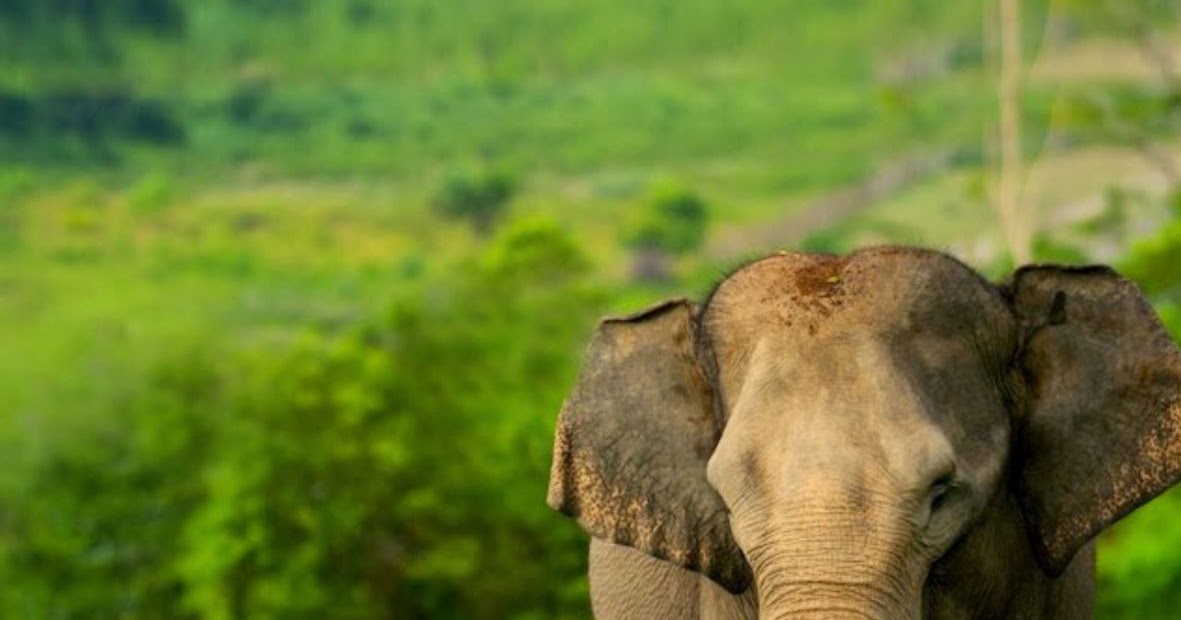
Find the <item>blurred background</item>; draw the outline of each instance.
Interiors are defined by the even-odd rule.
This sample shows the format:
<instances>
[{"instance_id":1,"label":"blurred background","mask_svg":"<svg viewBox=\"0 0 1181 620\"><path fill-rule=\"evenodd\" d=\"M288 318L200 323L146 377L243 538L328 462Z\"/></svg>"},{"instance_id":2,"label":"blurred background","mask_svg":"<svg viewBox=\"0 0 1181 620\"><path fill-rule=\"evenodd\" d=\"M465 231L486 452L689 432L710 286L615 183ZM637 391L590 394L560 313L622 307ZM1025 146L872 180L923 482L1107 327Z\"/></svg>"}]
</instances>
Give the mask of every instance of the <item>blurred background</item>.
<instances>
[{"instance_id":1,"label":"blurred background","mask_svg":"<svg viewBox=\"0 0 1181 620\"><path fill-rule=\"evenodd\" d=\"M725 3L706 0L0 0L0 584L0 617L25 619L588 618L584 534L544 505L553 422L598 317L678 294L697 297L740 260L781 248L839 251L874 243L919 244L952 252L995 279L1027 260L1112 263L1142 284L1175 335L1181 333L1181 2L1152 0L746 0ZM1167 618L1181 607L1181 491L1158 499L1101 538L1098 593L1101 618Z\"/></svg>"}]
</instances>

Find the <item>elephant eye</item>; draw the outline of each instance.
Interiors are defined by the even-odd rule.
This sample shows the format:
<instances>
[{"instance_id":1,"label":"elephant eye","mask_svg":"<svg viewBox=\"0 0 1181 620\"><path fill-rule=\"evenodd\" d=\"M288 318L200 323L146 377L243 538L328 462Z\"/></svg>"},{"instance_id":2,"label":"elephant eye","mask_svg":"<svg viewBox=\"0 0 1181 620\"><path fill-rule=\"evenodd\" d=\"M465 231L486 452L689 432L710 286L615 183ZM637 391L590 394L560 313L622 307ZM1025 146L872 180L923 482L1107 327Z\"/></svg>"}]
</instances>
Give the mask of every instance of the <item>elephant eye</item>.
<instances>
[{"instance_id":1,"label":"elephant eye","mask_svg":"<svg viewBox=\"0 0 1181 620\"><path fill-rule=\"evenodd\" d=\"M934 513L940 510L946 502L950 493L954 488L950 481L946 483L938 483L932 486L930 494L930 511Z\"/></svg>"},{"instance_id":2,"label":"elephant eye","mask_svg":"<svg viewBox=\"0 0 1181 620\"><path fill-rule=\"evenodd\" d=\"M948 501L957 487L953 474L949 473L940 477L930 485L928 493L929 509L929 513L933 515L946 505Z\"/></svg>"},{"instance_id":3,"label":"elephant eye","mask_svg":"<svg viewBox=\"0 0 1181 620\"><path fill-rule=\"evenodd\" d=\"M934 548L945 549L953 541L964 526L970 513L970 487L967 481L956 476L954 465L928 485L925 507L925 519L920 518L925 527L924 537Z\"/></svg>"}]
</instances>

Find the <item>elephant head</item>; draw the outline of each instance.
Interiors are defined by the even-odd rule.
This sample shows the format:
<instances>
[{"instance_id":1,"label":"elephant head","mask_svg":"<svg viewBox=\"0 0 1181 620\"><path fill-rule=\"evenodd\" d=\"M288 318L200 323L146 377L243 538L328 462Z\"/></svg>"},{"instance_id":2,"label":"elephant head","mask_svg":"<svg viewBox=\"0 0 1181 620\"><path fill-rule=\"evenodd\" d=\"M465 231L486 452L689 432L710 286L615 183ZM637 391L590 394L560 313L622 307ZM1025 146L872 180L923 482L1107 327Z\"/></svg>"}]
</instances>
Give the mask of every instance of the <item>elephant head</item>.
<instances>
[{"instance_id":1,"label":"elephant head","mask_svg":"<svg viewBox=\"0 0 1181 620\"><path fill-rule=\"evenodd\" d=\"M781 253L745 265L723 280L700 307L683 300L668 301L637 314L602 322L593 338L583 370L559 417L549 495L550 506L576 518L588 533L699 572L735 593L755 587L761 617L921 618L939 574L965 546L988 548L988 539L964 543L1007 505L1030 563L1052 580L1097 533L1181 478L1181 356L1135 285L1106 268L1025 267L997 287L947 255L910 248L871 248L845 256Z\"/></svg>"}]
</instances>

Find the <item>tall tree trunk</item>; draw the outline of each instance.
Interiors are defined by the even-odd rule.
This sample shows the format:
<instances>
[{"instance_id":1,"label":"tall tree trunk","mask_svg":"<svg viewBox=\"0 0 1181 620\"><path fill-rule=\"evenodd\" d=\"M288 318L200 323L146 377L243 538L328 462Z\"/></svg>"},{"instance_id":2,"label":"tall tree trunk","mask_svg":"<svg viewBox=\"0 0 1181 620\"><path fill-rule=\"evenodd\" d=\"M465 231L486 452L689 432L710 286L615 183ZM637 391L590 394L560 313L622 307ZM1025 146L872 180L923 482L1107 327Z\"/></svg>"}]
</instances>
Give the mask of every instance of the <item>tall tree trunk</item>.
<instances>
[{"instance_id":1,"label":"tall tree trunk","mask_svg":"<svg viewBox=\"0 0 1181 620\"><path fill-rule=\"evenodd\" d=\"M1000 179L996 206L1005 240L1012 258L1017 265L1031 261L1032 240L1031 227L1033 218L1021 208L1022 179L1023 175L1021 149L1020 124L1021 72L1021 29L1019 0L999 0L1001 57L998 94L1000 113Z\"/></svg>"}]
</instances>

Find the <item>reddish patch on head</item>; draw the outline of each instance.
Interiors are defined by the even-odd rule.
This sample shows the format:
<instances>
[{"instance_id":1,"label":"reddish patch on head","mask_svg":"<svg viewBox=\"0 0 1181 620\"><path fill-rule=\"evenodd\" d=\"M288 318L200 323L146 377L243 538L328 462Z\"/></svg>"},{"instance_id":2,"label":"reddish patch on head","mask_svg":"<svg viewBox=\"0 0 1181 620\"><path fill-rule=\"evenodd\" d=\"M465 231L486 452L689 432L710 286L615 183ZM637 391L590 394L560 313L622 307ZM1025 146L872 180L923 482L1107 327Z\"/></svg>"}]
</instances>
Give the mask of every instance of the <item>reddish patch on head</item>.
<instances>
[{"instance_id":1,"label":"reddish patch on head","mask_svg":"<svg viewBox=\"0 0 1181 620\"><path fill-rule=\"evenodd\" d=\"M718 299L726 300L714 307L728 308L730 300L742 299L743 292L754 296L755 304L734 304L733 309L743 316L761 315L763 320L770 319L779 324L804 330L811 334L817 334L822 321L829 318L842 307L853 283L849 278L853 274L848 271L850 262L848 258L828 255L783 253L752 264L731 277ZM757 324L760 319L754 319L751 325Z\"/></svg>"},{"instance_id":2,"label":"reddish patch on head","mask_svg":"<svg viewBox=\"0 0 1181 620\"><path fill-rule=\"evenodd\" d=\"M802 295L826 298L831 297L839 293L842 281L842 269L846 263L845 259L832 258L829 260L816 262L796 270L794 277L794 283L798 292Z\"/></svg>"},{"instance_id":3,"label":"reddish patch on head","mask_svg":"<svg viewBox=\"0 0 1181 620\"><path fill-rule=\"evenodd\" d=\"M795 289L789 297L799 307L807 312L818 314L822 318L828 317L836 306L843 304L844 282L843 268L848 263L846 259L833 257L802 266L792 272L792 283ZM809 323L809 333L815 334L817 329L815 323Z\"/></svg>"}]
</instances>

